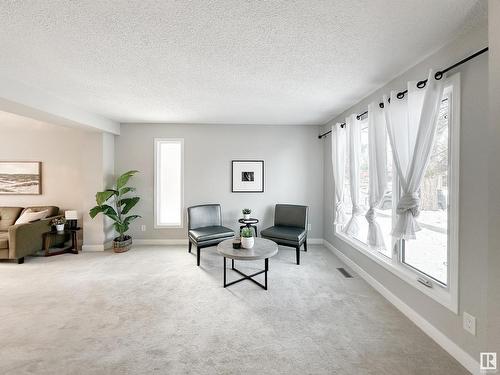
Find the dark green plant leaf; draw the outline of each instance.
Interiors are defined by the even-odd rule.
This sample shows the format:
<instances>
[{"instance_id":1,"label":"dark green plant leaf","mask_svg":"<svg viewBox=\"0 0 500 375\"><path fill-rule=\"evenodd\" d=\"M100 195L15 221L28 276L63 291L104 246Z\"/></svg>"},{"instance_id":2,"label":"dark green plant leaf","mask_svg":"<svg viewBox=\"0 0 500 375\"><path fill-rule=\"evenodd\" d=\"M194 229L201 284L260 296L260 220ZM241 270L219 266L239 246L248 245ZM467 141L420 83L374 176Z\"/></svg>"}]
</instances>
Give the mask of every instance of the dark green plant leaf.
<instances>
[{"instance_id":1,"label":"dark green plant leaf","mask_svg":"<svg viewBox=\"0 0 500 375\"><path fill-rule=\"evenodd\" d=\"M127 214L138 202L140 198L138 197L131 197L129 198L125 198L120 201L120 205L123 206L124 206L121 212L123 213L121 214Z\"/></svg>"},{"instance_id":2,"label":"dark green plant leaf","mask_svg":"<svg viewBox=\"0 0 500 375\"><path fill-rule=\"evenodd\" d=\"M127 217L123 220L123 223L130 224L130 222L136 219L142 217L139 215L131 215Z\"/></svg>"},{"instance_id":3,"label":"dark green plant leaf","mask_svg":"<svg viewBox=\"0 0 500 375\"><path fill-rule=\"evenodd\" d=\"M105 202L111 197L114 195L114 191L110 190L106 190L106 191L96 193L96 203L100 206Z\"/></svg>"},{"instance_id":4,"label":"dark green plant leaf","mask_svg":"<svg viewBox=\"0 0 500 375\"><path fill-rule=\"evenodd\" d=\"M99 206L94 206L89 212L89 214L92 219L95 218L96 215L104 211L103 207Z\"/></svg>"},{"instance_id":5,"label":"dark green plant leaf","mask_svg":"<svg viewBox=\"0 0 500 375\"><path fill-rule=\"evenodd\" d=\"M112 207L108 205L102 205L103 211L102 211L103 213L114 221L120 221L118 215L113 207Z\"/></svg>"},{"instance_id":6,"label":"dark green plant leaf","mask_svg":"<svg viewBox=\"0 0 500 375\"><path fill-rule=\"evenodd\" d=\"M129 192L132 192L136 190L134 187L125 187L121 189L120 188L119 194L123 196L124 195Z\"/></svg>"},{"instance_id":7,"label":"dark green plant leaf","mask_svg":"<svg viewBox=\"0 0 500 375\"><path fill-rule=\"evenodd\" d=\"M117 180L116 188L119 190L125 186L130 178L136 173L138 173L138 171L136 170L133 170L126 172L120 176Z\"/></svg>"},{"instance_id":8,"label":"dark green plant leaf","mask_svg":"<svg viewBox=\"0 0 500 375\"><path fill-rule=\"evenodd\" d=\"M121 235L122 235L125 233L129 230L129 225L126 223L116 222L113 224L116 231Z\"/></svg>"}]
</instances>

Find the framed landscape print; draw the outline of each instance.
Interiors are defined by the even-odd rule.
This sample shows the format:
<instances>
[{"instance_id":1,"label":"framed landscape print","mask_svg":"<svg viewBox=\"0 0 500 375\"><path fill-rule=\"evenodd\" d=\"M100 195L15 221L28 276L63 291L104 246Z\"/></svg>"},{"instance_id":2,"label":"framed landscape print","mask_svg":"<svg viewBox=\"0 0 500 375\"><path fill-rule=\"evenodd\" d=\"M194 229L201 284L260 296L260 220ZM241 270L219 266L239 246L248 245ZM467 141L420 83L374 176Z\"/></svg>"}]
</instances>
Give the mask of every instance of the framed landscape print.
<instances>
[{"instance_id":1,"label":"framed landscape print","mask_svg":"<svg viewBox=\"0 0 500 375\"><path fill-rule=\"evenodd\" d=\"M25 195L37 195L41 194L41 162L9 161L0 161L0 195L14 194Z\"/></svg>"},{"instance_id":2,"label":"framed landscape print","mask_svg":"<svg viewBox=\"0 0 500 375\"><path fill-rule=\"evenodd\" d=\"M249 193L264 192L264 160L232 160L232 192L245 193L243 192Z\"/></svg>"}]
</instances>

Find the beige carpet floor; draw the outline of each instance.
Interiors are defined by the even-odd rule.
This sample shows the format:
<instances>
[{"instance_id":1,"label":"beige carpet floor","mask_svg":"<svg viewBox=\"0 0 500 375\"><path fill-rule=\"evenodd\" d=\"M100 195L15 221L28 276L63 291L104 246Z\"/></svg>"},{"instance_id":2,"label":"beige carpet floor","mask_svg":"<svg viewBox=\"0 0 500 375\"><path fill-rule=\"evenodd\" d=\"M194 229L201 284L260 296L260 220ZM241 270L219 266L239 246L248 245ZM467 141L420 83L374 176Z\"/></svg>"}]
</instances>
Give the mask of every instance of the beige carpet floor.
<instances>
[{"instance_id":1,"label":"beige carpet floor","mask_svg":"<svg viewBox=\"0 0 500 375\"><path fill-rule=\"evenodd\" d=\"M222 284L222 259L212 247L202 250L201 267L196 267L196 259L182 246L142 246L124 254L98 253L69 254L47 258L28 257L23 265L0 262L0 374L253 374L432 375L436 374L453 375L469 374L457 362L359 277L346 279L335 269L344 265L323 246L310 246L309 253L303 253L301 266L294 265L294 249L280 247L280 253L270 260L269 290L265 291L248 281L223 289ZM236 264L244 271L264 267L262 262ZM227 270L231 279L239 276Z\"/></svg>"}]
</instances>

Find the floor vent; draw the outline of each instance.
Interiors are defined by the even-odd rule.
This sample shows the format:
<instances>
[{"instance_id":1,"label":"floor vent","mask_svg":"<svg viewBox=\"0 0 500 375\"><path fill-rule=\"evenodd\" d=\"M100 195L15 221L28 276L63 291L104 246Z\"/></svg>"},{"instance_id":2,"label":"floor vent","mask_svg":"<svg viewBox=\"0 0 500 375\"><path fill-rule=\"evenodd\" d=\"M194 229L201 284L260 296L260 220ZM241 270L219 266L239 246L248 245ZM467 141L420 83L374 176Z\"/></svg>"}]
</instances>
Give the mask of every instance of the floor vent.
<instances>
[{"instance_id":1,"label":"floor vent","mask_svg":"<svg viewBox=\"0 0 500 375\"><path fill-rule=\"evenodd\" d=\"M347 271L343 268L337 268L338 271L346 278L353 278L353 276Z\"/></svg>"}]
</instances>

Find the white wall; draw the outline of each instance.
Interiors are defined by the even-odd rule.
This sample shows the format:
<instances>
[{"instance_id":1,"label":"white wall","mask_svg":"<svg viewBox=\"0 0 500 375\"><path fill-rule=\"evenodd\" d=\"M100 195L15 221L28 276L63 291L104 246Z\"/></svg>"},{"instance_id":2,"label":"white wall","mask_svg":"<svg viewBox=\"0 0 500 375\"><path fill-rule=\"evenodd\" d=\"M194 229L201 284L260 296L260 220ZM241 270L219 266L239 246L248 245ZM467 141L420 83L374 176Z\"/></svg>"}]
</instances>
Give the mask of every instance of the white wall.
<instances>
[{"instance_id":1,"label":"white wall","mask_svg":"<svg viewBox=\"0 0 500 375\"><path fill-rule=\"evenodd\" d=\"M490 124L489 141L489 196L489 214L488 221L489 225L488 286L487 302L488 308L488 342L483 351L498 351L500 367L500 229L500 198L499 194L500 188L500 76L500 0L490 0L488 12L489 16L489 78L489 91L490 95L489 108L489 120Z\"/></svg>"},{"instance_id":2,"label":"white wall","mask_svg":"<svg viewBox=\"0 0 500 375\"><path fill-rule=\"evenodd\" d=\"M157 239L178 239L187 238L187 228L177 229L154 229L153 183L154 179L154 138L184 138L185 155L184 206L208 203L221 203L225 225L235 229L240 227L236 220L241 217L241 209L247 207L253 210L252 216L260 219L259 230L271 225L273 221L274 204L281 203L304 204L310 206L310 222L313 226L308 238L321 238L323 230L322 216L323 212L323 161L321 141L317 137L319 130L317 126L261 126L140 124L122 124L121 134L116 140L116 174L132 169L136 169L142 172L130 181L137 187L141 200L135 212L143 216L130 227L134 238ZM232 159L261 159L265 161L265 193L231 193L231 163ZM147 232L140 232L139 228L142 223L147 226Z\"/></svg>"},{"instance_id":3,"label":"white wall","mask_svg":"<svg viewBox=\"0 0 500 375\"><path fill-rule=\"evenodd\" d=\"M48 124L6 112L0 112L0 160L13 161L21 160L42 162L42 195L0 195L0 206L10 205L15 206L42 205L54 205L59 206L61 210L74 209L82 213L82 177L80 173L81 156L80 151L82 147L82 130Z\"/></svg>"},{"instance_id":4,"label":"white wall","mask_svg":"<svg viewBox=\"0 0 500 375\"><path fill-rule=\"evenodd\" d=\"M485 223L488 216L488 185L488 152L484 142L488 136L488 56L485 54L453 71L461 73L461 97L460 192L460 252L459 315L457 315L403 281L334 235L333 226L334 189L332 174L330 136L324 142L325 176L324 235L327 240L381 283L390 291L472 356L475 360L479 362L479 353L484 346L488 328L486 323L487 315L485 286L487 282L488 229ZM486 46L488 37L486 24L478 29L447 46L418 64L343 113L323 128L328 130L333 122L344 121L346 116L352 113L361 113L366 109L369 102L380 99L384 93L389 93L391 89L398 90L405 87L408 80L419 80L427 76L428 69L446 67ZM464 331L462 327L462 314L464 310L477 317L477 333L475 337Z\"/></svg>"},{"instance_id":5,"label":"white wall","mask_svg":"<svg viewBox=\"0 0 500 375\"><path fill-rule=\"evenodd\" d=\"M77 210L79 214L79 224L83 226L83 249L102 250L105 242L110 239L110 235L106 236L102 217L91 220L88 214L89 209L95 205L95 192L104 189L106 182L110 180L114 167L114 135L90 131L78 128L55 125L10 113L0 111L0 160L29 160L42 162L42 195L0 195L0 206L15 206L54 205L60 207L61 211L70 209Z\"/></svg>"}]
</instances>

